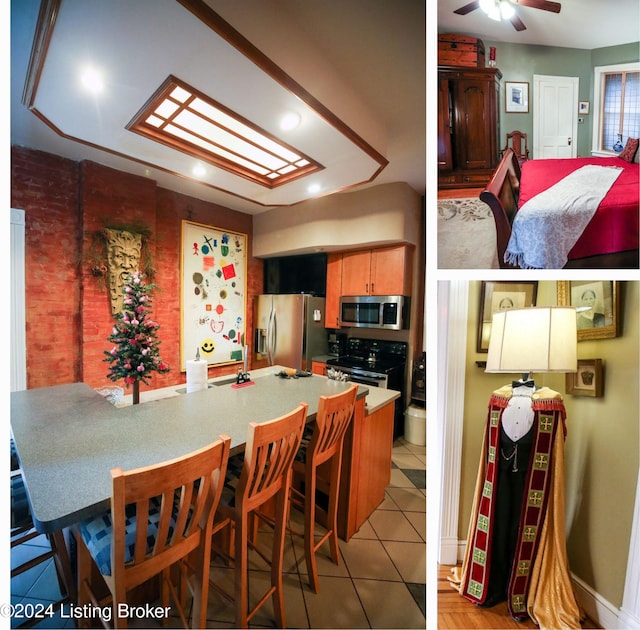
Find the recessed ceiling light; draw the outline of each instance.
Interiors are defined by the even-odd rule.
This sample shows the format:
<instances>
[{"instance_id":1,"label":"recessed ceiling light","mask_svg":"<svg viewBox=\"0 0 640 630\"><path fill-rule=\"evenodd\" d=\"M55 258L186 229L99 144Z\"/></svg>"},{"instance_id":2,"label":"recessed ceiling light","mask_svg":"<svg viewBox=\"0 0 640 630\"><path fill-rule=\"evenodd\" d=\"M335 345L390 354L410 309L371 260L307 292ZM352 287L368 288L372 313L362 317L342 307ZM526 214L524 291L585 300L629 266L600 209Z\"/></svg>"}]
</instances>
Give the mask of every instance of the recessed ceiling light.
<instances>
[{"instance_id":1,"label":"recessed ceiling light","mask_svg":"<svg viewBox=\"0 0 640 630\"><path fill-rule=\"evenodd\" d=\"M206 171L205 167L201 164L197 164L193 167L192 172L195 177L201 178L205 176L206 172Z\"/></svg>"},{"instance_id":2,"label":"recessed ceiling light","mask_svg":"<svg viewBox=\"0 0 640 630\"><path fill-rule=\"evenodd\" d=\"M102 77L100 73L95 68L87 67L81 72L81 81L84 87L89 91L93 93L98 93L102 92L104 85Z\"/></svg>"},{"instance_id":3,"label":"recessed ceiling light","mask_svg":"<svg viewBox=\"0 0 640 630\"><path fill-rule=\"evenodd\" d=\"M301 118L299 114L295 112L289 112L282 117L280 121L280 128L286 131L291 130L295 128L300 124Z\"/></svg>"},{"instance_id":4,"label":"recessed ceiling light","mask_svg":"<svg viewBox=\"0 0 640 630\"><path fill-rule=\"evenodd\" d=\"M315 183L308 186L307 191L311 194L315 194L319 192L320 192L321 188L320 184Z\"/></svg>"}]
</instances>

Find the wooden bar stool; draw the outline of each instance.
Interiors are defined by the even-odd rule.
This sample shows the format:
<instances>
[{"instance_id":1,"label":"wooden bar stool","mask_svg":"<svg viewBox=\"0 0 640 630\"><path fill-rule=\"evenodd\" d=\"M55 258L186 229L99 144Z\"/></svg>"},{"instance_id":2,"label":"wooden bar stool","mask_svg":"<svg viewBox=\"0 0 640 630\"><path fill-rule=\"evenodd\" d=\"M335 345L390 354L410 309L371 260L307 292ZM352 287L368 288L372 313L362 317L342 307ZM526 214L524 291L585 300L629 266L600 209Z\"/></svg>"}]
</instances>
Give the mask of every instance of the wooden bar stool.
<instances>
[{"instance_id":1,"label":"wooden bar stool","mask_svg":"<svg viewBox=\"0 0 640 630\"><path fill-rule=\"evenodd\" d=\"M291 504L303 510L304 516L304 539L305 559L311 588L317 593L319 589L316 554L325 541L329 540L331 557L334 563L339 564L339 555L337 531L337 514L342 455L345 434L352 419L358 386L354 384L347 390L337 395L320 397L314 429L304 431L303 444L296 457L293 467L293 480L291 492ZM327 530L317 542L315 539L315 523L320 512ZM326 507L319 505L318 498L324 498Z\"/></svg>"},{"instance_id":2,"label":"wooden bar stool","mask_svg":"<svg viewBox=\"0 0 640 630\"><path fill-rule=\"evenodd\" d=\"M212 523L220 498L229 455L230 441L229 436L221 436L215 442L190 454L165 462L124 472L120 468L112 469L112 494L110 510L77 526L79 606L91 603L96 607L104 605L95 594L95 584L91 583L92 567L95 562L108 588L114 611L115 628L127 627L127 618L119 616L120 604L126 603L128 591L157 575L162 575L161 597L163 606L168 606L171 596L186 628L187 622L183 608L184 598L178 594L171 580L170 570L178 563L181 575L193 592L192 628L205 628L208 592Z\"/></svg>"},{"instance_id":3,"label":"wooden bar stool","mask_svg":"<svg viewBox=\"0 0 640 630\"><path fill-rule=\"evenodd\" d=\"M307 403L301 403L295 410L276 419L260 424L250 423L241 474L233 493L228 494L226 490L216 515L214 529L218 530L223 526L231 525L233 532L233 560L235 567L235 584L233 598L212 581L212 586L235 602L235 620L237 628L247 628L249 621L267 600L272 597L277 626L285 629L285 617L282 572L287 513L293 461L300 444L308 407ZM249 546L253 547L250 534L251 518L261 506L272 500L275 504L274 518L275 530L271 558L265 558L271 565L271 585L255 606L249 607L248 584L248 554Z\"/></svg>"}]
</instances>

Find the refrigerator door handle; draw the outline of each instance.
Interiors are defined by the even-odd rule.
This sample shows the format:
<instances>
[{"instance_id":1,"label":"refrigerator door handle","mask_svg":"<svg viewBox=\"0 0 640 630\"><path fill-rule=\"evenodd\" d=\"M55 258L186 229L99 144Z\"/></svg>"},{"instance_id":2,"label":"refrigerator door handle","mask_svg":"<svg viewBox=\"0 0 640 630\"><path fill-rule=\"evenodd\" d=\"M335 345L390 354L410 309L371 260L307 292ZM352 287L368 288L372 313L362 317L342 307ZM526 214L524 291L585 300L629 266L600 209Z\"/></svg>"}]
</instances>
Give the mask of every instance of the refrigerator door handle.
<instances>
[{"instance_id":1,"label":"refrigerator door handle","mask_svg":"<svg viewBox=\"0 0 640 630\"><path fill-rule=\"evenodd\" d=\"M267 353L268 357L269 365L274 365L274 360L276 345L276 315L274 310L272 309L269 315L269 320L267 332Z\"/></svg>"}]
</instances>

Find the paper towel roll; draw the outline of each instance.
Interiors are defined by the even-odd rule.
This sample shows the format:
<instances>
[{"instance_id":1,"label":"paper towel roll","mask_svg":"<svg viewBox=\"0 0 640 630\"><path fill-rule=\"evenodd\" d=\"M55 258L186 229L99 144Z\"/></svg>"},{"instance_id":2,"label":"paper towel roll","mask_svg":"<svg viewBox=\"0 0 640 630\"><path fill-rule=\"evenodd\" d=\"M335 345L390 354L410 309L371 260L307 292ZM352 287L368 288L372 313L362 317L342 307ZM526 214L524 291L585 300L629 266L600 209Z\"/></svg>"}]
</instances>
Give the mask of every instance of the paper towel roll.
<instances>
[{"instance_id":1,"label":"paper towel roll","mask_svg":"<svg viewBox=\"0 0 640 630\"><path fill-rule=\"evenodd\" d=\"M207 389L208 385L207 378L208 380L207 362L202 360L187 360L186 365L187 393L198 391L205 389Z\"/></svg>"}]
</instances>

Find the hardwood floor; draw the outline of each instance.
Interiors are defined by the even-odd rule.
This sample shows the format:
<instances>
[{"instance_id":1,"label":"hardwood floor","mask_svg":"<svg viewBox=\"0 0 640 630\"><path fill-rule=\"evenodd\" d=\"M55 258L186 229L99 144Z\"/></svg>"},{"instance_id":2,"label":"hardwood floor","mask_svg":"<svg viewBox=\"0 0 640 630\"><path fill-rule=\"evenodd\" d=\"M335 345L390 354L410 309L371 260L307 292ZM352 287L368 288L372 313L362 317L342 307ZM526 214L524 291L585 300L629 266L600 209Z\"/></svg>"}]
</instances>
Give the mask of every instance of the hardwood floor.
<instances>
[{"instance_id":1,"label":"hardwood floor","mask_svg":"<svg viewBox=\"0 0 640 630\"><path fill-rule=\"evenodd\" d=\"M452 587L447 578L451 573L452 566L440 565L438 572L438 626L439 630L450 629L484 629L499 630L515 628L523 629L528 628L534 629L539 627L531 620L520 622L513 620L507 610L506 601L491 608L478 607L463 597ZM582 629L598 629L602 627L587 618L582 625Z\"/></svg>"}]
</instances>

